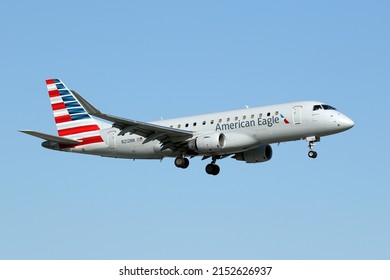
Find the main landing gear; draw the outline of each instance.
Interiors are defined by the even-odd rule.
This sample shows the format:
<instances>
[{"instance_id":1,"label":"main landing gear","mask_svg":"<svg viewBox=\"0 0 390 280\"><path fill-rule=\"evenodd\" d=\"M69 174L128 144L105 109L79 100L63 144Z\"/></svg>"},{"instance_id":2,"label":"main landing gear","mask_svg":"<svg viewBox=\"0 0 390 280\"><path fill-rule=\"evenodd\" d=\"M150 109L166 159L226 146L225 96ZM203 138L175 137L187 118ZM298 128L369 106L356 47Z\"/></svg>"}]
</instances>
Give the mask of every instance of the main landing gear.
<instances>
[{"instance_id":1,"label":"main landing gear","mask_svg":"<svg viewBox=\"0 0 390 280\"><path fill-rule=\"evenodd\" d=\"M318 155L316 151L313 150L313 149L315 145L315 143L320 141L320 138L314 137L310 137L306 138L306 141L310 142L309 143L309 149L310 149L308 153L308 155L309 157L315 159L313 158L317 158Z\"/></svg>"},{"instance_id":2,"label":"main landing gear","mask_svg":"<svg viewBox=\"0 0 390 280\"><path fill-rule=\"evenodd\" d=\"M207 165L205 169L207 174L216 176L217 175L218 175L220 171L220 168L217 164L216 166L216 162L217 158L215 157L213 157L211 163Z\"/></svg>"},{"instance_id":3,"label":"main landing gear","mask_svg":"<svg viewBox=\"0 0 390 280\"><path fill-rule=\"evenodd\" d=\"M217 157L213 157L211 163L207 165L205 169L207 174L212 175L218 175L220 172L220 167L217 165L216 164ZM184 169L188 168L189 164L189 160L186 158L182 156L180 156L176 158L174 162L176 167Z\"/></svg>"},{"instance_id":4,"label":"main landing gear","mask_svg":"<svg viewBox=\"0 0 390 280\"><path fill-rule=\"evenodd\" d=\"M183 157L177 157L174 162L176 167L184 169L188 168L189 164L189 160L187 158Z\"/></svg>"}]
</instances>

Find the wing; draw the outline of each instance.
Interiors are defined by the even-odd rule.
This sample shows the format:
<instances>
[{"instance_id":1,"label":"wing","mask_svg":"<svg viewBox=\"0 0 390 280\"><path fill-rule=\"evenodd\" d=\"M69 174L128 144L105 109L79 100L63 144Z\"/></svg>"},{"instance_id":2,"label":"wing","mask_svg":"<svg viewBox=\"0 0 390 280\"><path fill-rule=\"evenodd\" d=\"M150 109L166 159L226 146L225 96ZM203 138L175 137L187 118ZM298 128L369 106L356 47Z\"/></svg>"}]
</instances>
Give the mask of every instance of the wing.
<instances>
[{"instance_id":1,"label":"wing","mask_svg":"<svg viewBox=\"0 0 390 280\"><path fill-rule=\"evenodd\" d=\"M186 150L186 141L194 136L194 132L177 129L154 124L118 117L106 114L103 113L92 105L80 95L76 92L72 91L85 110L91 115L113 122L113 127L119 128L122 131L117 135L123 135L127 133L139 135L145 137L144 144L154 140L157 140L161 142L161 151L169 148L173 150Z\"/></svg>"}]
</instances>

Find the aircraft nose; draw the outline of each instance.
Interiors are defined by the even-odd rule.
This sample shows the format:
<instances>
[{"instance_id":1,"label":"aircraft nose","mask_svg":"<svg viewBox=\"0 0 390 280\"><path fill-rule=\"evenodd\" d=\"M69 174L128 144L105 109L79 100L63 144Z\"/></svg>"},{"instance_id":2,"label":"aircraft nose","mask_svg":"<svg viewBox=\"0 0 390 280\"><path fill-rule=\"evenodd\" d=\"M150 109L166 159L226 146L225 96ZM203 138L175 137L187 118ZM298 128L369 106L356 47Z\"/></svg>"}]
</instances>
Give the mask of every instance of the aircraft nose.
<instances>
[{"instance_id":1,"label":"aircraft nose","mask_svg":"<svg viewBox=\"0 0 390 280\"><path fill-rule=\"evenodd\" d=\"M346 129L348 129L352 128L355 124L353 120L346 116L343 116L340 121L342 127Z\"/></svg>"}]
</instances>

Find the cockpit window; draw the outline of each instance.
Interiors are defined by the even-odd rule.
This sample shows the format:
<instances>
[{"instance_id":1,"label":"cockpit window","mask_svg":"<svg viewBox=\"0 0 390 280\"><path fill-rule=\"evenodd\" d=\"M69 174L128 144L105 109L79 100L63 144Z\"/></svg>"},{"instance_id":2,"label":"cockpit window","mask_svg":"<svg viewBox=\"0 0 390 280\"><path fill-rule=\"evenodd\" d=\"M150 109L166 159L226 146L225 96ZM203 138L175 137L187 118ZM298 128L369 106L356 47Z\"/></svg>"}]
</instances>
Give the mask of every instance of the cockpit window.
<instances>
[{"instance_id":1,"label":"cockpit window","mask_svg":"<svg viewBox=\"0 0 390 280\"><path fill-rule=\"evenodd\" d=\"M323 104L322 107L326 110L336 110L336 108L332 107L333 106Z\"/></svg>"},{"instance_id":2,"label":"cockpit window","mask_svg":"<svg viewBox=\"0 0 390 280\"><path fill-rule=\"evenodd\" d=\"M314 105L313 110L314 111L316 111L322 109L322 106L320 105Z\"/></svg>"}]
</instances>

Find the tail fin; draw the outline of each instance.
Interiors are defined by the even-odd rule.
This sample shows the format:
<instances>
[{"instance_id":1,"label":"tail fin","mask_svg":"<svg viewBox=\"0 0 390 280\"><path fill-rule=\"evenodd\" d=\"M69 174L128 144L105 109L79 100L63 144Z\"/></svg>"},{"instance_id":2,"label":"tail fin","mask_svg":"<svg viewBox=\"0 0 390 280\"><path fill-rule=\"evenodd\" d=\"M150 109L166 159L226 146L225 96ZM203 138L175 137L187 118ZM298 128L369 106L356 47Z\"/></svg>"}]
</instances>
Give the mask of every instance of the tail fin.
<instances>
[{"instance_id":1,"label":"tail fin","mask_svg":"<svg viewBox=\"0 0 390 280\"><path fill-rule=\"evenodd\" d=\"M103 140L99 133L100 127L99 122L90 116L79 102L73 93L65 85L60 79L48 79L46 82L51 104L58 133L59 136L81 141L82 141L82 145L103 142Z\"/></svg>"}]
</instances>

